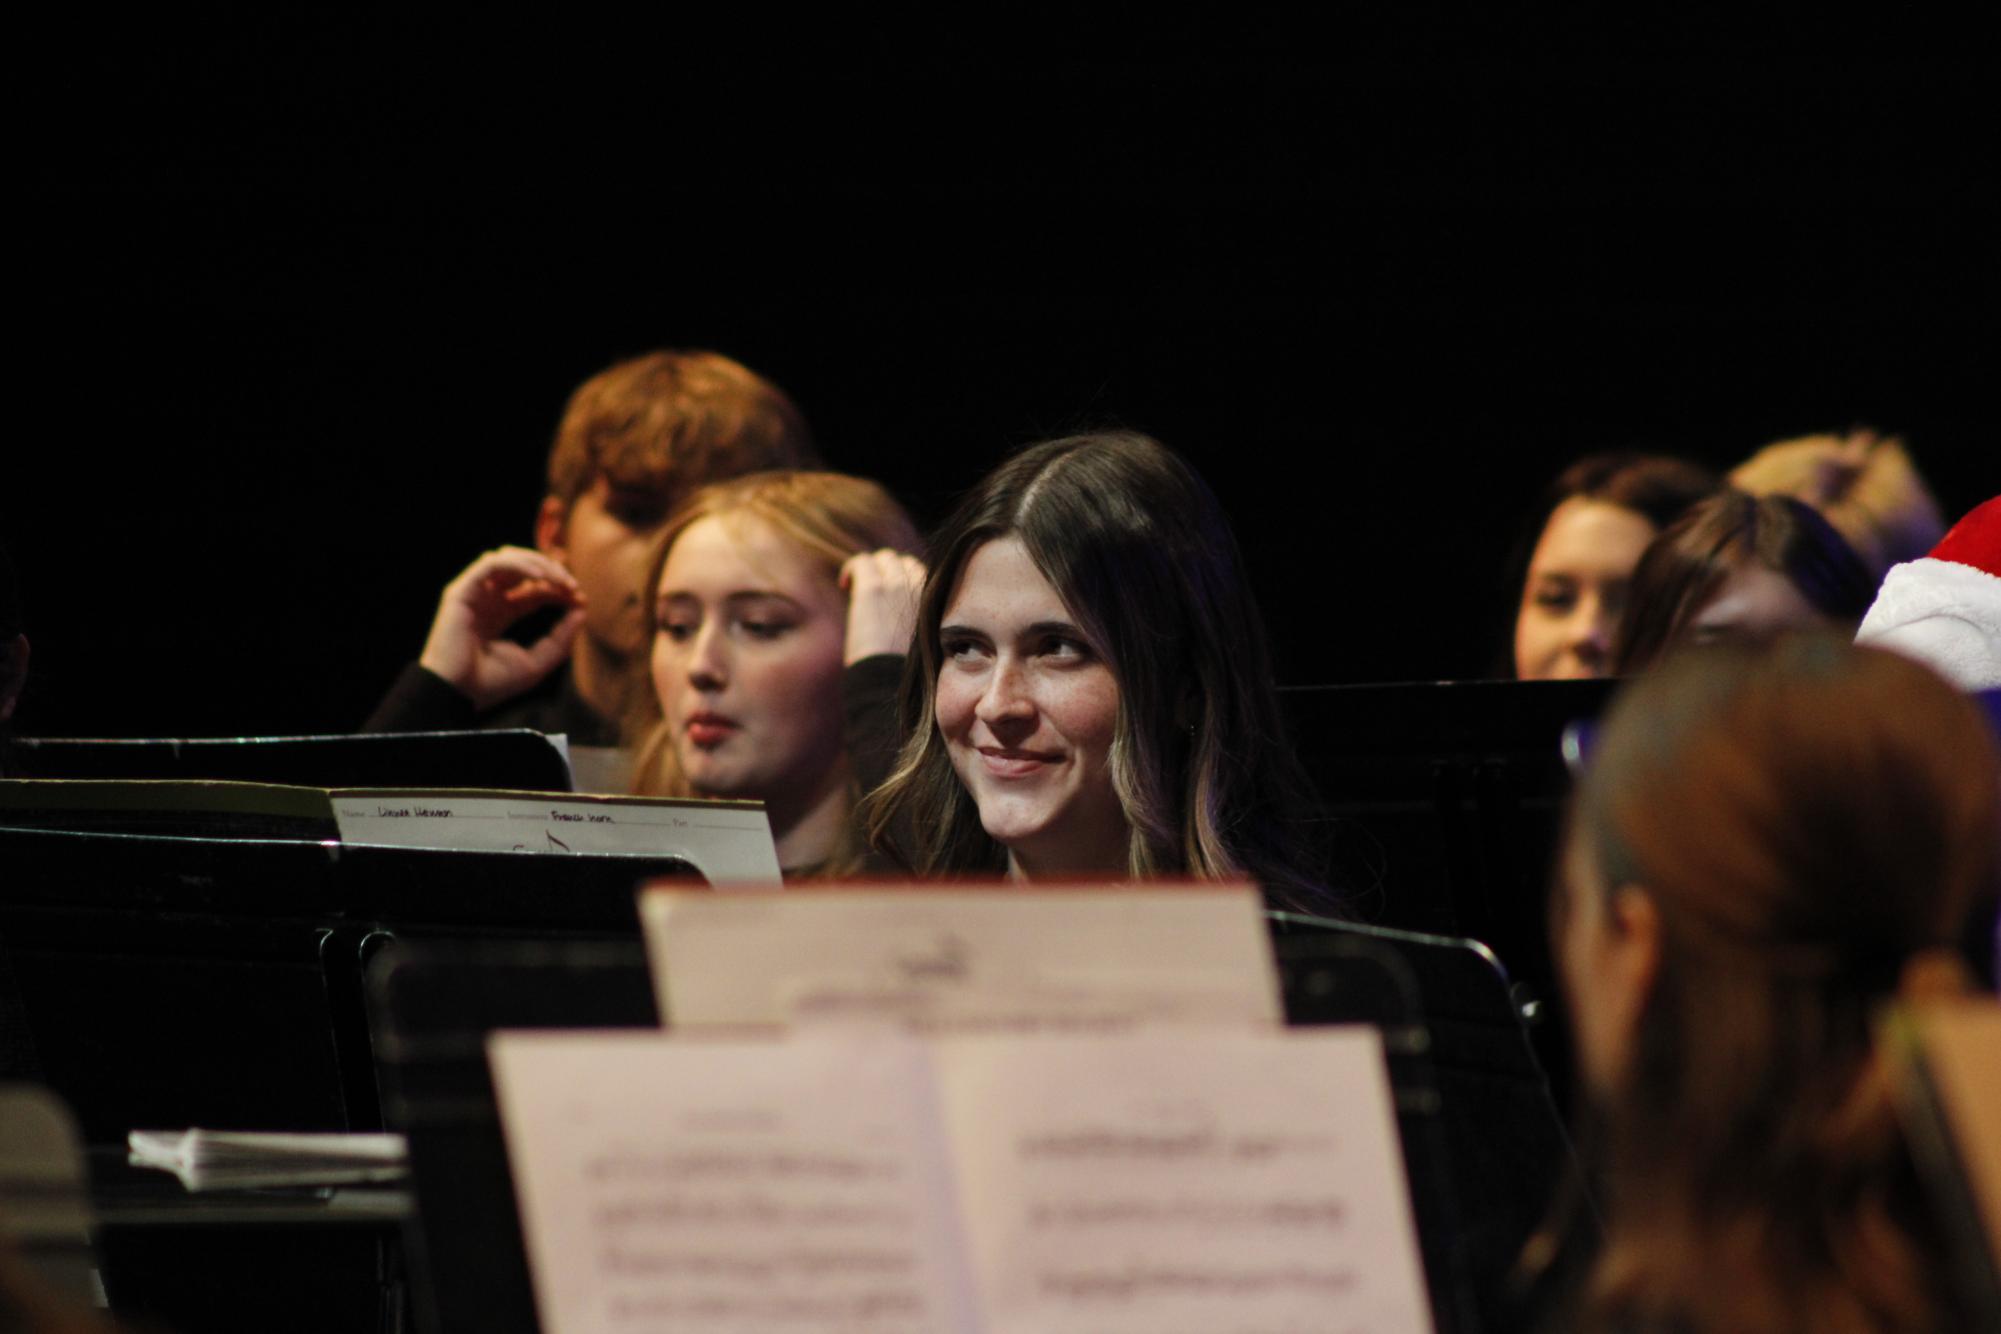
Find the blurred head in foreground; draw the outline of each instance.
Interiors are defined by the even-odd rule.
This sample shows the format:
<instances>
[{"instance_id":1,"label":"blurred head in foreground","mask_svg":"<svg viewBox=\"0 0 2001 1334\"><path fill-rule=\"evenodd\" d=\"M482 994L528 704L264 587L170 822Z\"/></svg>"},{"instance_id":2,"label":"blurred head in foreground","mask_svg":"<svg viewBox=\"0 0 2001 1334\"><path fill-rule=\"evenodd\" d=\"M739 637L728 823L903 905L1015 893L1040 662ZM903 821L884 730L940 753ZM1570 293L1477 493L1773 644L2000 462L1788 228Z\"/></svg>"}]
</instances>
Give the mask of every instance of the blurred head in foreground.
<instances>
[{"instance_id":1,"label":"blurred head in foreground","mask_svg":"<svg viewBox=\"0 0 2001 1334\"><path fill-rule=\"evenodd\" d=\"M1609 672L1613 639L1635 565L1657 533L1718 484L1707 470L1677 458L1629 453L1608 453L1583 458L1560 474L1545 495L1534 529L1520 583L1512 639L1513 671L1517 680L1601 677Z\"/></svg>"},{"instance_id":2,"label":"blurred head in foreground","mask_svg":"<svg viewBox=\"0 0 2001 1334\"><path fill-rule=\"evenodd\" d=\"M1740 645L1685 652L1629 686L1613 704L1573 801L1552 925L1604 1171L1607 1236L1586 1284L1578 1327L1706 1330L1937 1330L1951 1328L1935 1236L1905 1151L1870 1031L1875 1011L1892 999L1965 986L1963 961L1982 949L1995 909L2001 793L1994 742L1977 708L1918 663L1829 638L1794 637L1757 653Z\"/></svg>"}]
</instances>

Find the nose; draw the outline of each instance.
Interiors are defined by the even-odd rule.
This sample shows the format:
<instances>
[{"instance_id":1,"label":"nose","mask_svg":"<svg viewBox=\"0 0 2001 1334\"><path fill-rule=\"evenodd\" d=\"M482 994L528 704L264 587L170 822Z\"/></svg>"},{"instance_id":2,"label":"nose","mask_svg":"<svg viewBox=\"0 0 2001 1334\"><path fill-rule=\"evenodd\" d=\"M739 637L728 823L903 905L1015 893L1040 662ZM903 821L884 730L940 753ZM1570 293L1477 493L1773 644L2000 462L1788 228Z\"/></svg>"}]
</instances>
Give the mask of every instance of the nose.
<instances>
[{"instance_id":1,"label":"nose","mask_svg":"<svg viewBox=\"0 0 2001 1334\"><path fill-rule=\"evenodd\" d=\"M728 681L729 658L724 626L719 619L712 618L704 622L697 630L691 643L687 667L690 682L697 690L710 691L721 689Z\"/></svg>"},{"instance_id":2,"label":"nose","mask_svg":"<svg viewBox=\"0 0 2001 1334\"><path fill-rule=\"evenodd\" d=\"M975 717L993 730L1008 728L1020 731L1033 727L1036 707L1028 694L1020 665L1004 657L996 663L984 689L975 705Z\"/></svg>"},{"instance_id":3,"label":"nose","mask_svg":"<svg viewBox=\"0 0 2001 1334\"><path fill-rule=\"evenodd\" d=\"M1601 670L1609 660L1617 619L1612 609L1603 600L1593 599L1581 607L1573 631L1572 652L1592 670Z\"/></svg>"}]
</instances>

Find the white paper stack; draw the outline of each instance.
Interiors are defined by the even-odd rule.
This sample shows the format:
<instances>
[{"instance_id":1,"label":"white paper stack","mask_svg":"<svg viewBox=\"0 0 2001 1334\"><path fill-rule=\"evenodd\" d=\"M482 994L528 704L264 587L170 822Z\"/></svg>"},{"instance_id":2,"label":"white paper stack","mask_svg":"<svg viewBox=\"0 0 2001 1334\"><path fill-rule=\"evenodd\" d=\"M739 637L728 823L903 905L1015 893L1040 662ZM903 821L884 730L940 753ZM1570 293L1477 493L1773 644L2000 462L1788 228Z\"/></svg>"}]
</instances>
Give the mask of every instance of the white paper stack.
<instances>
[{"instance_id":1,"label":"white paper stack","mask_svg":"<svg viewBox=\"0 0 2001 1334\"><path fill-rule=\"evenodd\" d=\"M395 1180L407 1172L407 1147L403 1135L387 1134L223 1132L191 1129L182 1131L132 1131L127 1138L131 1164L175 1173L190 1191L287 1186L340 1185Z\"/></svg>"}]
</instances>

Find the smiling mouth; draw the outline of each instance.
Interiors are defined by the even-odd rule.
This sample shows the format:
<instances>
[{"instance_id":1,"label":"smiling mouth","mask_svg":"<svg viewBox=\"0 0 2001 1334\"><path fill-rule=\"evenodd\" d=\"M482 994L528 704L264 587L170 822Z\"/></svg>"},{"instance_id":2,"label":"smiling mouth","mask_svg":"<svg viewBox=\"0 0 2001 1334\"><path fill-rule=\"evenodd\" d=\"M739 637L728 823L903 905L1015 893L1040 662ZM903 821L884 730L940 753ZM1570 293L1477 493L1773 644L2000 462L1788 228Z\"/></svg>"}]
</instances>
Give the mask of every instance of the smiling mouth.
<instances>
[{"instance_id":1,"label":"smiling mouth","mask_svg":"<svg viewBox=\"0 0 2001 1334\"><path fill-rule=\"evenodd\" d=\"M1061 753L1045 752L999 747L979 747L978 751L987 772L992 776L1000 778L1013 778L1026 777L1039 772L1062 758Z\"/></svg>"}]
</instances>

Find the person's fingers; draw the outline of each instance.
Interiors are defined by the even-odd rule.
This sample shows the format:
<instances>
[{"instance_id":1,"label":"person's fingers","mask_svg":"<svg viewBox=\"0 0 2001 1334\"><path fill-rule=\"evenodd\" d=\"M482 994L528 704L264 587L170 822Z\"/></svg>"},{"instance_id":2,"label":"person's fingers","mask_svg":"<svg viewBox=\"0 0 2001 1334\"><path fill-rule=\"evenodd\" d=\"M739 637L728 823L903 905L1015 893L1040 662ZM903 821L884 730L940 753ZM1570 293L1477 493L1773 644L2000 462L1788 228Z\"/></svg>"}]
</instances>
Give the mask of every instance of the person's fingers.
<instances>
[{"instance_id":1,"label":"person's fingers","mask_svg":"<svg viewBox=\"0 0 2001 1334\"><path fill-rule=\"evenodd\" d=\"M525 648L522 659L538 681L568 658L574 641L584 622L586 612L578 606L554 625L548 633Z\"/></svg>"},{"instance_id":2,"label":"person's fingers","mask_svg":"<svg viewBox=\"0 0 2001 1334\"><path fill-rule=\"evenodd\" d=\"M842 587L857 597L921 584L925 576L925 568L922 562L905 553L886 548L856 555L843 564L840 581Z\"/></svg>"},{"instance_id":3,"label":"person's fingers","mask_svg":"<svg viewBox=\"0 0 2001 1334\"><path fill-rule=\"evenodd\" d=\"M497 591L506 604L511 615L548 605L559 604L581 606L584 601L581 589L556 583L535 577Z\"/></svg>"},{"instance_id":4,"label":"person's fingers","mask_svg":"<svg viewBox=\"0 0 2001 1334\"><path fill-rule=\"evenodd\" d=\"M884 548L848 562L853 573L844 650L844 662L851 664L871 655L907 653L911 639L924 575L923 563L902 553Z\"/></svg>"},{"instance_id":5,"label":"person's fingers","mask_svg":"<svg viewBox=\"0 0 2001 1334\"><path fill-rule=\"evenodd\" d=\"M448 591L456 590L462 596L482 591L499 591L530 580L538 580L574 590L578 587L574 576L560 563L542 553L526 548L509 546L488 551L473 561L453 582Z\"/></svg>"}]
</instances>

